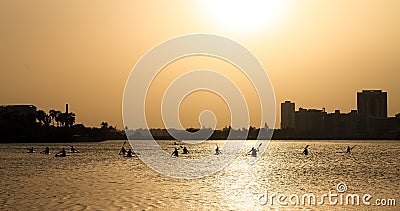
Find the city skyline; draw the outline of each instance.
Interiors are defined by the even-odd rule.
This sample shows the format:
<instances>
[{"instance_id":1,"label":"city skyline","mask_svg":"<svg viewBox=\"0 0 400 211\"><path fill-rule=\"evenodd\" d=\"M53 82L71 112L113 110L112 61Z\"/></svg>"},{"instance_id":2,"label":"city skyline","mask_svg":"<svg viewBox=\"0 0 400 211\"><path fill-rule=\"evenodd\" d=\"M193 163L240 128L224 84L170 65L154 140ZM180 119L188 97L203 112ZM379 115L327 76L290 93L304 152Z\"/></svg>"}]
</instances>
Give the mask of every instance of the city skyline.
<instances>
[{"instance_id":1,"label":"city skyline","mask_svg":"<svg viewBox=\"0 0 400 211\"><path fill-rule=\"evenodd\" d=\"M110 139L147 140L151 139L162 140L202 140L206 139L215 140L251 140L258 139L290 140L294 139L345 140L379 139L398 140L400 132L400 112L393 117L387 117L387 92L380 90L363 90L356 93L357 99L357 110L352 110L348 113L342 113L339 109L332 113L327 112L324 108L320 110L303 108L295 109L295 102L285 101L281 103L281 128L271 128L266 122L263 126L227 125L222 128L209 127L202 125L197 128L181 128L169 127L159 128L125 127L124 130L119 130L105 122L101 122L101 127L86 127L82 124L76 124L75 120L76 114L69 111L69 104L65 104L65 111L51 110L47 113L33 105L0 105L0 122L2 133L2 141L13 140L22 142L27 141L45 140L50 141L56 140L83 141L103 140Z\"/></svg>"},{"instance_id":2,"label":"city skyline","mask_svg":"<svg viewBox=\"0 0 400 211\"><path fill-rule=\"evenodd\" d=\"M357 93L357 110L352 110L347 113L342 113L339 109L332 113L327 112L324 108L320 110L316 109L299 108L296 112L295 107L295 102L287 101L281 103L281 129L280 133L281 137L292 138L292 137L301 138L340 139L357 139L369 137L370 138L397 138L400 130L400 113L390 117L387 114L387 92L380 90L363 90Z\"/></svg>"},{"instance_id":3,"label":"city skyline","mask_svg":"<svg viewBox=\"0 0 400 211\"><path fill-rule=\"evenodd\" d=\"M296 112L303 111L322 112L329 115L332 114L352 114L354 113L359 115L368 117L369 116L379 118L389 118L398 117L400 114L400 112L396 112L393 116L388 115L387 110L387 99L388 93L384 91L380 90L361 90L356 93L357 101L355 105L356 109L352 109L347 113L340 109L336 109L332 112L328 111L324 107L320 109L313 107L307 108L300 106L296 106L296 102L288 100L283 101L285 102L280 102L280 110L279 108L280 115L276 114L278 116L280 116L279 127L272 127L266 123L259 128L282 129L293 129L296 127L295 116ZM0 105L0 108L5 107L25 107L29 108L34 107L36 113L36 109L41 110L41 108L36 108L36 105L24 104L19 104L15 105ZM65 113L69 113L69 104L65 104ZM202 125L198 128L210 129L213 127L209 127ZM215 128L218 129L226 129L232 125L226 125L222 128ZM149 129L159 129L157 128L166 129L162 127L149 127ZM136 128L127 128L135 130L138 129L140 130L144 128L138 127ZM95 126L101 125L109 122L104 121ZM182 129L186 129L190 128L195 129L197 127L188 127ZM375 105L371 105L371 101L375 101ZM241 129L245 127L236 128L232 127L232 128L237 129ZM76 122L76 124L83 124L80 122ZM177 128L167 128L170 129L179 129ZM55 109L49 109L50 112ZM255 125L249 125L253 127Z\"/></svg>"},{"instance_id":4,"label":"city skyline","mask_svg":"<svg viewBox=\"0 0 400 211\"><path fill-rule=\"evenodd\" d=\"M387 111L388 109L388 93L382 90L363 90L356 93L356 109L352 109L347 113L351 113L355 112L359 115L364 116L369 116L379 118L383 118L394 117L400 115L400 113L395 113L394 115L390 116ZM294 120L295 118L294 114L296 110L295 102L286 100L283 102L281 102L281 117L280 128L283 129L290 128L294 128L295 124ZM298 111L304 110L315 111L320 111L324 112L329 113L324 107L320 109L313 107L308 109L298 105ZM339 108L334 110L331 114L341 114L342 110Z\"/></svg>"},{"instance_id":5,"label":"city skyline","mask_svg":"<svg viewBox=\"0 0 400 211\"><path fill-rule=\"evenodd\" d=\"M277 5L268 4L260 6L261 10L255 10L254 15L247 15L242 20L236 16L238 8L248 12L254 10L257 4L234 5L216 5L194 1L160 1L157 6L150 2L98 2L94 5L88 2L62 1L57 2L45 0L41 2L2 1L0 11L5 16L1 20L3 45L0 51L0 104L33 104L46 111L52 108L62 110L66 102L71 105L71 111L78 114L76 122L96 127L100 122L107 121L112 125L122 129L122 99L125 83L133 66L146 51L168 39L185 34L200 33L218 34L239 42L255 54L267 71L276 95L277 114L274 128L280 128L280 103L290 99L302 107L323 108L330 112L339 108L346 113L355 108L356 98L353 93L365 89L381 89L388 92L388 115L393 116L400 111L400 91L398 87L400 44L397 40L400 35L398 24L400 17L396 9L400 7L400 1L377 2L373 1L341 1L327 2L285 1ZM188 98L194 102L184 102L182 110L182 121L186 127L198 127L198 111L207 106L214 108L220 118L219 128L223 127L229 120L223 101L207 93L197 93ZM170 76L176 76L194 68L216 69L227 74L234 67L226 63L208 58L188 58L166 67L157 84L153 87L154 91L163 90L171 80ZM242 89L248 90L249 85L239 74L230 74ZM160 116L151 117L154 127L160 127ZM260 112L255 104L252 115L255 123ZM254 97L250 90L246 95L252 107ZM269 16L257 15L270 10L277 11ZM159 102L158 94L151 94L153 102ZM203 99L212 99L215 105L207 104ZM256 22L257 17L263 21Z\"/></svg>"}]
</instances>

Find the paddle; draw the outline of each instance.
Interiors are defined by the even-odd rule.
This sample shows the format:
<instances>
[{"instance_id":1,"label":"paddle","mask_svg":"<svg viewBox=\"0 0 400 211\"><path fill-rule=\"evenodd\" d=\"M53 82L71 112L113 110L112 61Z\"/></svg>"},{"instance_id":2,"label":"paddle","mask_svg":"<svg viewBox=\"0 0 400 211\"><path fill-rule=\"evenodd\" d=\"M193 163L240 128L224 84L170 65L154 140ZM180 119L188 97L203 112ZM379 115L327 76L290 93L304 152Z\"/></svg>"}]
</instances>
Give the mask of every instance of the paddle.
<instances>
[{"instance_id":1,"label":"paddle","mask_svg":"<svg viewBox=\"0 0 400 211\"><path fill-rule=\"evenodd\" d=\"M259 149L262 144L261 142L257 148L257 151L259 151Z\"/></svg>"},{"instance_id":2,"label":"paddle","mask_svg":"<svg viewBox=\"0 0 400 211\"><path fill-rule=\"evenodd\" d=\"M121 155L122 151L122 149L126 143L126 142L125 140L122 146L120 152L119 150L119 155Z\"/></svg>"}]
</instances>

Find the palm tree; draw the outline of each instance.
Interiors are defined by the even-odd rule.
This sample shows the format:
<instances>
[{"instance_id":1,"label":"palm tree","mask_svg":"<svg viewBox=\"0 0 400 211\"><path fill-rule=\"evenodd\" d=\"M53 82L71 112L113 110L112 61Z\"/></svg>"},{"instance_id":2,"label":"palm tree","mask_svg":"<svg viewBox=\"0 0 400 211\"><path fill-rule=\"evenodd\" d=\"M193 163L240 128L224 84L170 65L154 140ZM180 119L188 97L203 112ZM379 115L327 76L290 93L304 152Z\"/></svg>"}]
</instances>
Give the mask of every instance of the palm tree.
<instances>
[{"instance_id":1,"label":"palm tree","mask_svg":"<svg viewBox=\"0 0 400 211\"><path fill-rule=\"evenodd\" d=\"M58 117L59 123L60 121L60 126L63 127L66 125L66 113L64 113L60 112L57 117Z\"/></svg>"},{"instance_id":2,"label":"palm tree","mask_svg":"<svg viewBox=\"0 0 400 211\"><path fill-rule=\"evenodd\" d=\"M45 111L41 110L37 110L36 113L36 119L39 121L40 125L43 125L45 122L47 115Z\"/></svg>"},{"instance_id":3,"label":"palm tree","mask_svg":"<svg viewBox=\"0 0 400 211\"><path fill-rule=\"evenodd\" d=\"M53 109L52 108L49 112L49 116L50 116L53 127L55 124L55 119L57 115L57 111Z\"/></svg>"},{"instance_id":4,"label":"palm tree","mask_svg":"<svg viewBox=\"0 0 400 211\"><path fill-rule=\"evenodd\" d=\"M57 114L56 121L58 120L61 124L62 127L69 127L74 125L75 121L75 117L76 117L75 113L70 112L68 113L62 113L60 112L58 116Z\"/></svg>"},{"instance_id":5,"label":"palm tree","mask_svg":"<svg viewBox=\"0 0 400 211\"><path fill-rule=\"evenodd\" d=\"M107 122L103 122L99 125L101 125L101 128L108 128L108 123Z\"/></svg>"},{"instance_id":6,"label":"palm tree","mask_svg":"<svg viewBox=\"0 0 400 211\"><path fill-rule=\"evenodd\" d=\"M44 120L44 125L47 127L49 127L51 122L51 117L50 116L46 114L46 116Z\"/></svg>"},{"instance_id":7,"label":"palm tree","mask_svg":"<svg viewBox=\"0 0 400 211\"><path fill-rule=\"evenodd\" d=\"M69 112L70 113L66 113L65 120L65 125L66 127L70 127L74 125L75 121L75 117L76 117L75 113Z\"/></svg>"},{"instance_id":8,"label":"palm tree","mask_svg":"<svg viewBox=\"0 0 400 211\"><path fill-rule=\"evenodd\" d=\"M59 111L55 111L55 116L54 120L56 121L57 125L58 128L62 122L62 117L63 119L62 115L63 113Z\"/></svg>"}]
</instances>

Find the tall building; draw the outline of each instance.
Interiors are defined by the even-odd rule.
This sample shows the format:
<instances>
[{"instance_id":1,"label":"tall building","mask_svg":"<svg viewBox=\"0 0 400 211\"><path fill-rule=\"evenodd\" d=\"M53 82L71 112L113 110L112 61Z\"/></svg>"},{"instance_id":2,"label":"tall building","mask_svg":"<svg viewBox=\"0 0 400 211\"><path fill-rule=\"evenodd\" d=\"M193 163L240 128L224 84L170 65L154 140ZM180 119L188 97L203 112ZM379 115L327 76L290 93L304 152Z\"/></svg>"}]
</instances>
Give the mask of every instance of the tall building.
<instances>
[{"instance_id":1,"label":"tall building","mask_svg":"<svg viewBox=\"0 0 400 211\"><path fill-rule=\"evenodd\" d=\"M294 129L295 127L295 104L289 101L285 101L284 103L281 103L281 129Z\"/></svg>"},{"instance_id":2,"label":"tall building","mask_svg":"<svg viewBox=\"0 0 400 211\"><path fill-rule=\"evenodd\" d=\"M358 113L359 115L364 117L381 118L387 118L387 92L382 92L382 90L363 90L362 92L358 92L357 95L357 107Z\"/></svg>"}]
</instances>

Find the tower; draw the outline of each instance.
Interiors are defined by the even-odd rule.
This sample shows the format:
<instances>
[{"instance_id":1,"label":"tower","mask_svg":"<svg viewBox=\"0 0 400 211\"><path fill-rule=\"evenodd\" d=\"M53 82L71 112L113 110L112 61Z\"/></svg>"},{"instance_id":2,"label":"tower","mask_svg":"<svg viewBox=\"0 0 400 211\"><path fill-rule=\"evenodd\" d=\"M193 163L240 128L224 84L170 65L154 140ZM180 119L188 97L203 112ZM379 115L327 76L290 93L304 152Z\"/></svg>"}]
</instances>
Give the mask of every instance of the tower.
<instances>
[{"instance_id":1,"label":"tower","mask_svg":"<svg viewBox=\"0 0 400 211\"><path fill-rule=\"evenodd\" d=\"M364 117L381 118L387 118L387 92L382 92L382 90L363 90L362 92L358 92L357 95L357 107L358 113L359 115Z\"/></svg>"}]
</instances>

